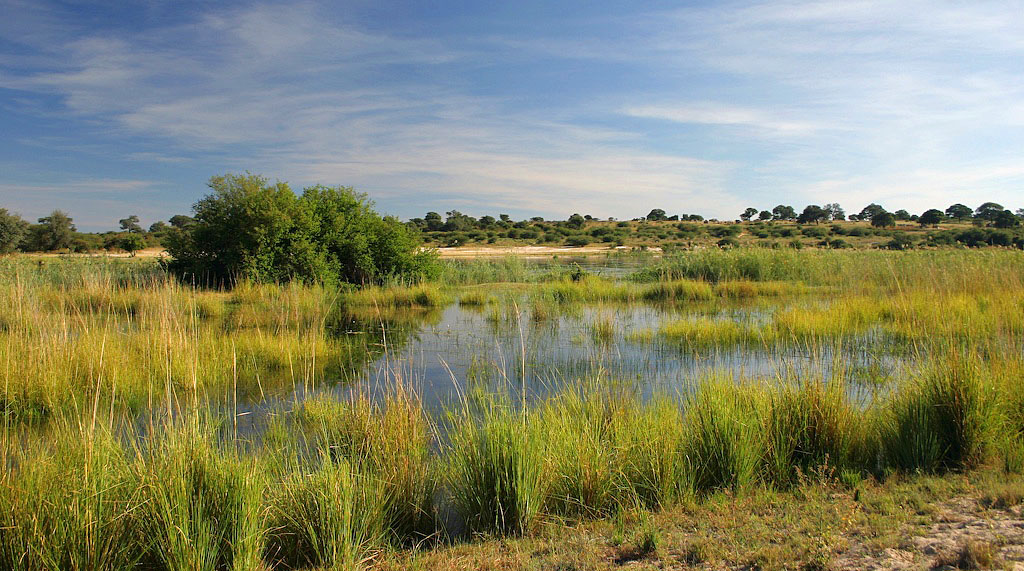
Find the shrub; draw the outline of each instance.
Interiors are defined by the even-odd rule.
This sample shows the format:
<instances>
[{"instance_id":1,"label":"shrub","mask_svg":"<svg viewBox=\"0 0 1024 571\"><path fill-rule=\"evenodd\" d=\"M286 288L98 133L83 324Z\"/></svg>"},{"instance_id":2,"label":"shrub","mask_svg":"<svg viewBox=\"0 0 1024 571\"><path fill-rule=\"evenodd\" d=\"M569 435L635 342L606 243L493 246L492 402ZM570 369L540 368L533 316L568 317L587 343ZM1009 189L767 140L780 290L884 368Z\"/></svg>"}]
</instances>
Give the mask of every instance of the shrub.
<instances>
[{"instance_id":1,"label":"shrub","mask_svg":"<svg viewBox=\"0 0 1024 571\"><path fill-rule=\"evenodd\" d=\"M286 281L372 283L392 278L414 280L437 272L436 256L430 252L418 250L417 234L396 219L377 215L367 197L347 187L310 187L298 198L285 183L268 184L265 178L253 174L229 175L212 177L209 185L213 192L194 204L194 222L168 239L168 250L172 257L168 267L192 280L213 285L228 285L239 279L261 282L282 282Z\"/></svg>"}]
</instances>

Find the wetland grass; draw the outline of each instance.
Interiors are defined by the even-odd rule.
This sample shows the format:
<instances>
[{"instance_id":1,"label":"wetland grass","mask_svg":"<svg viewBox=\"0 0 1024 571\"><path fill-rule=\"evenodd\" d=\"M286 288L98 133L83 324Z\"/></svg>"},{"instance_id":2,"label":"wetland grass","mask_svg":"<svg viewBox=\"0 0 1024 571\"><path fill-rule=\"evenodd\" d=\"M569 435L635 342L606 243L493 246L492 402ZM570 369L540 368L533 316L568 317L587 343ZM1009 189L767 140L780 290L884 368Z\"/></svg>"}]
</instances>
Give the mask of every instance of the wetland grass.
<instances>
[{"instance_id":1,"label":"wetland grass","mask_svg":"<svg viewBox=\"0 0 1024 571\"><path fill-rule=\"evenodd\" d=\"M346 331L362 320L409 324L459 298L472 300L474 294L430 284L341 291L315 286L239 284L233 291L200 291L139 265L53 263L41 269L14 263L0 279L0 371L3 375L3 471L0 475L0 569L275 569L362 567L405 547L476 536L529 535L546 522L618 517L639 509L671 509L675 504L713 505L721 496L759 497L802 486L808 474L868 488L891 476L924 472L942 475L994 464L1007 471L1024 471L1024 364L1018 335L1024 330L1024 259L1017 252L837 252L739 251L667 259L650 276L672 278L664 283L624 283L591 276L523 285L529 308L505 299L485 303L501 325L512 327L525 316L540 322L574 321L600 345L624 336L605 306L584 314L582 304L657 301L675 316L625 337L707 349L734 346L816 349L874 334L914 354L884 385L863 390L837 366L831 376L789 375L755 379L726 371L703 376L671 393L601 375L566 374L558 391L518 397L526 385L503 392L493 384L453 404L442 419L427 410L412 388L396 379L385 392L314 392L341 369L360 370L366 362L402 343L400 329ZM265 429L239 433L235 400L243 393L305 395L270 407ZM508 261L462 273L464 283L498 277L527 279ZM761 297L750 314L700 313L697 302L714 305Z\"/></svg>"}]
</instances>

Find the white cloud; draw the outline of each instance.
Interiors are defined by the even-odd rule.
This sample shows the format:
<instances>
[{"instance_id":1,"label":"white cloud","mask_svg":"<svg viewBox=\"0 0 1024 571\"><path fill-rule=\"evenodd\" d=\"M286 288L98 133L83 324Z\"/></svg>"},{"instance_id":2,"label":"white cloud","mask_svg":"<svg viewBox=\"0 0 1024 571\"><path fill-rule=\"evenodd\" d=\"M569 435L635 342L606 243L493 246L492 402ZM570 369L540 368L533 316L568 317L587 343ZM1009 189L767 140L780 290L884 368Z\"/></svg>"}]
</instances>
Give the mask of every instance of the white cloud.
<instances>
[{"instance_id":1,"label":"white cloud","mask_svg":"<svg viewBox=\"0 0 1024 571\"><path fill-rule=\"evenodd\" d=\"M205 160L235 171L251 170L297 183L351 184L372 192L384 209L403 208L412 201L482 213L507 205L551 216L585 209L596 215L642 215L652 207L729 218L749 204L842 202L852 211L871 199L907 209L946 202L959 193L985 192L1008 203L1019 186L1024 139L1023 12L998 3L848 1L723 3L681 9L620 22L580 19L572 36L545 34L445 38L391 34L364 28L314 3L264 4L213 10L184 24L117 35L75 37L63 43L52 14L42 11L32 18L47 39L30 61L49 60L45 70L27 73L6 53L1 60L0 87L59 95L74 115L98 122L108 134L149 137L162 142L126 153L129 158L163 163ZM543 93L513 97L485 96L473 73L511 60L527 65L536 57L558 74L560 61L609 70L608 90L590 87L568 95L560 108L549 107ZM614 73L641 78L634 87Z\"/></svg>"}]
</instances>

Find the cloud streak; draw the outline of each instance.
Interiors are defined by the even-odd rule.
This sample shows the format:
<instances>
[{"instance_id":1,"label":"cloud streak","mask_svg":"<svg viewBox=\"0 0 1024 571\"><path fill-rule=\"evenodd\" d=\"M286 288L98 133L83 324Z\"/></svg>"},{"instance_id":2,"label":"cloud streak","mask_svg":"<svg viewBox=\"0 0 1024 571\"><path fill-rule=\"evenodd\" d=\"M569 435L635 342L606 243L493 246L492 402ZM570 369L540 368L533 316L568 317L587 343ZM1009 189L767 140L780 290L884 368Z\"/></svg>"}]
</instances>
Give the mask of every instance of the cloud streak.
<instances>
[{"instance_id":1,"label":"cloud streak","mask_svg":"<svg viewBox=\"0 0 1024 571\"><path fill-rule=\"evenodd\" d=\"M871 200L915 210L968 199L982 189L988 198L1016 205L1024 143L1023 14L998 3L944 4L855 1L717 3L623 17L580 16L542 28L480 29L473 19L456 33L431 32L378 21L372 24L324 4L255 4L209 9L142 29L79 29L56 9L26 8L26 26L39 34L0 24L0 36L32 49L0 54L0 86L24 95L59 98L46 112L9 98L5 105L29 116L77 122L84 133L119 151L93 179L130 179L117 168L180 168L193 174L193 195L203 193L202 180L216 172L251 170L296 183L352 184L376 197L382 209L408 216L454 208L480 214L500 208L524 215L565 216L580 209L599 216L638 216L655 207L732 219L742 207L843 201L851 212ZM73 171L48 182L0 179L0 197L61 187L87 209L90 188L77 182ZM20 134L24 144L58 148L45 134ZM160 194L177 184L154 177L151 186L134 189ZM561 29L573 29L573 36L543 30Z\"/></svg>"}]
</instances>

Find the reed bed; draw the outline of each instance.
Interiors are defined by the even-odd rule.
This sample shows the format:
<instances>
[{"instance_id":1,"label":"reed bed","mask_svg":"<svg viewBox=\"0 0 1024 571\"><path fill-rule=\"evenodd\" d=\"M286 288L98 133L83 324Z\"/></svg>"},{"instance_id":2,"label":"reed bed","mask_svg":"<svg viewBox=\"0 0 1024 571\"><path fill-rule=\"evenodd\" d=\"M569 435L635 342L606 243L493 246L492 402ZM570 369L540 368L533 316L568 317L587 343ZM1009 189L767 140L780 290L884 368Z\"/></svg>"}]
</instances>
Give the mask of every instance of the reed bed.
<instances>
[{"instance_id":1,"label":"reed bed","mask_svg":"<svg viewBox=\"0 0 1024 571\"><path fill-rule=\"evenodd\" d=\"M1024 468L1024 365L1018 337L1024 330L1024 257L1014 252L789 252L744 250L671 257L626 283L586 275L547 277L527 289L528 307L469 288L458 291L432 283L342 290L311 286L237 284L231 291L204 291L170 280L151 266L91 260L78 265L59 259L40 266L0 259L0 357L3 433L0 444L0 569L285 569L362 567L389 550L472 537L529 534L545 522L607 517L636 508L657 509L730 491L793 488L807 477L865 479L920 472L941 474L990 465L1018 473ZM785 374L763 379L722 371L672 391L650 393L643 384L600 375L564 382L558 392L524 395L526 386L462 396L440 416L426 407L406 379L390 378L384 394L314 390L402 344L402 324L420 323L457 297L463 304L487 307L496 324L522 327L521 321L553 322L584 303L653 303L674 312L726 303L753 303L747 318L697 312L626 337L698 348L803 344L812 347L867 335L914 348L920 356L891 383L865 393L837 365L829 377ZM254 431L239 430L238 398L276 393L295 396L272 407ZM527 280L525 270L507 259L457 271L456 282ZM618 337L615 319L599 312L582 331L606 347Z\"/></svg>"}]
</instances>

